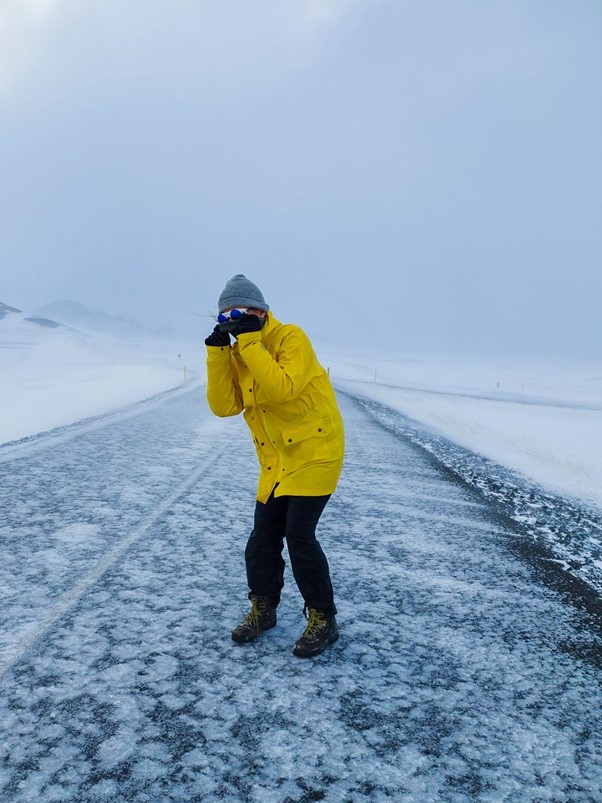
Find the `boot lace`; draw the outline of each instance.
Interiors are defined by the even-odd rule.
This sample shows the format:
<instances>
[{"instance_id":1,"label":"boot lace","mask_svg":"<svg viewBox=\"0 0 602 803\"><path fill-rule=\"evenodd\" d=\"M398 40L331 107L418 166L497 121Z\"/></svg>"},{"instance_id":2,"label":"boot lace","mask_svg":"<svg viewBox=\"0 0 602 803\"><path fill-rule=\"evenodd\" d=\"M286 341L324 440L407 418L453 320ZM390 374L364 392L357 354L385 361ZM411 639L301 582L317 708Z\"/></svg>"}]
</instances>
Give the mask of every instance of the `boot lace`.
<instances>
[{"instance_id":1,"label":"boot lace","mask_svg":"<svg viewBox=\"0 0 602 803\"><path fill-rule=\"evenodd\" d=\"M265 600L260 600L256 598L251 598L251 608L242 621L241 625L254 628L253 629L259 632L259 621L261 616L265 611L267 604Z\"/></svg>"},{"instance_id":2,"label":"boot lace","mask_svg":"<svg viewBox=\"0 0 602 803\"><path fill-rule=\"evenodd\" d=\"M304 614L308 620L305 630L303 634L303 638L309 639L316 635L326 624L326 619L324 613L315 609L304 607ZM305 612L309 610L309 615Z\"/></svg>"}]
</instances>

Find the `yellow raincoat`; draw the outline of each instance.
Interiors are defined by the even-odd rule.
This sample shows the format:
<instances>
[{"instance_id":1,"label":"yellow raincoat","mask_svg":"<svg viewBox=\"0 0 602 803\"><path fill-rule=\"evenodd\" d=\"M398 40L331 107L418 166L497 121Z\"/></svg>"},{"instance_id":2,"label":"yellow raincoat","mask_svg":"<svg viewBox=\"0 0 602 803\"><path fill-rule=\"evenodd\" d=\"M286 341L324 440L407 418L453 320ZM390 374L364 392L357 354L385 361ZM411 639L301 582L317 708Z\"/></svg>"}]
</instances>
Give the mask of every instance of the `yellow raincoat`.
<instances>
[{"instance_id":1,"label":"yellow raincoat","mask_svg":"<svg viewBox=\"0 0 602 803\"><path fill-rule=\"evenodd\" d=\"M234 416L242 412L252 434L260 465L257 499L264 504L276 486L275 495L319 496L333 493L341 471L344 451L344 429L334 392L327 373L319 363L307 335L298 326L280 323L270 312L262 331L242 334L233 347L207 346L207 397L211 410L218 416Z\"/></svg>"}]
</instances>

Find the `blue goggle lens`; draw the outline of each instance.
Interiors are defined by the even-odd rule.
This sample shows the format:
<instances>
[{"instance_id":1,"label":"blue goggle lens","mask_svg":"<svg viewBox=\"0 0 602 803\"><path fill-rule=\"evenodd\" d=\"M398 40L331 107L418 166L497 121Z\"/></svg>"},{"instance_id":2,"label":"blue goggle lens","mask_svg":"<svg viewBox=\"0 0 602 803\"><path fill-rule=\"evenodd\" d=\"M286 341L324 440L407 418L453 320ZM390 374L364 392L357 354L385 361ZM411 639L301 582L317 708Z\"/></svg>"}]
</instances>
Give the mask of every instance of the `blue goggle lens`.
<instances>
[{"instance_id":1,"label":"blue goggle lens","mask_svg":"<svg viewBox=\"0 0 602 803\"><path fill-rule=\"evenodd\" d=\"M230 320L236 320L240 318L247 313L247 309L237 308L231 310L226 313L220 313L217 317L217 321L220 323L224 323Z\"/></svg>"}]
</instances>

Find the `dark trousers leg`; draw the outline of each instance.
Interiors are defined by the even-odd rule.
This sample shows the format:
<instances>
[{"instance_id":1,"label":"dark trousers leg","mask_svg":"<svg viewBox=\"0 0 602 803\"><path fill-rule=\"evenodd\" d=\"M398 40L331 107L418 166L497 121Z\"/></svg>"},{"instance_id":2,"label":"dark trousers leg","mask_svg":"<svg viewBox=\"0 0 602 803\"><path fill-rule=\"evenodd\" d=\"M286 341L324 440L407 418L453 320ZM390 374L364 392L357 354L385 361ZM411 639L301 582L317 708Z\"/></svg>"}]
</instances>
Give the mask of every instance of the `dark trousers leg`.
<instances>
[{"instance_id":1,"label":"dark trousers leg","mask_svg":"<svg viewBox=\"0 0 602 803\"><path fill-rule=\"evenodd\" d=\"M310 607L330 613L336 613L328 563L321 547L315 536L315 529L330 496L311 497L291 496L276 497L272 495L265 504L256 502L254 526L246 547L245 556L248 583L251 594L267 597L274 606L278 605L284 582L283 540L286 536L294 578L305 602Z\"/></svg>"},{"instance_id":2,"label":"dark trousers leg","mask_svg":"<svg viewBox=\"0 0 602 803\"><path fill-rule=\"evenodd\" d=\"M317 497L297 496L289 496L286 520L286 539L294 578L307 606L332 614L337 614L327 559L315 535L315 531L320 517L330 497L330 495Z\"/></svg>"},{"instance_id":3,"label":"dark trousers leg","mask_svg":"<svg viewBox=\"0 0 602 803\"><path fill-rule=\"evenodd\" d=\"M288 497L276 497L272 495L265 504L257 501L255 510L254 525L245 550L245 559L248 584L251 594L267 597L275 608L279 604L282 589L284 585L284 571L285 565L282 555L286 526Z\"/></svg>"}]
</instances>

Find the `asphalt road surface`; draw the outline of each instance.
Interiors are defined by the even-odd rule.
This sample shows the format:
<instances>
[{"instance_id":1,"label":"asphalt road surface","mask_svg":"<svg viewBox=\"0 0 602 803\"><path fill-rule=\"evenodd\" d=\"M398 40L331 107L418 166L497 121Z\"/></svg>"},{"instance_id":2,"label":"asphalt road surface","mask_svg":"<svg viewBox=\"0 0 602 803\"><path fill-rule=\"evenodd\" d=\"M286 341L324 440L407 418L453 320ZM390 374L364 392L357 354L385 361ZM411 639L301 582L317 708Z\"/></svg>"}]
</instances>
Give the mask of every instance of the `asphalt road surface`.
<instances>
[{"instance_id":1,"label":"asphalt road surface","mask_svg":"<svg viewBox=\"0 0 602 803\"><path fill-rule=\"evenodd\" d=\"M598 597L564 575L542 552L491 497L472 486L423 445L407 420L397 429L389 425L395 415L340 394L347 433L347 456L342 479L322 518L318 535L330 562L339 611L340 640L316 660L298 660L290 650L304 627L302 605L289 569L277 627L249 646L234 645L229 632L247 608L243 550L252 520L256 474L252 445L242 419L215 420L207 409L200 387L0 451L0 672L0 801L251 801L259 803L396 801L460 803L466 801L555 801L599 803L602 799L601 646Z\"/></svg>"}]
</instances>

